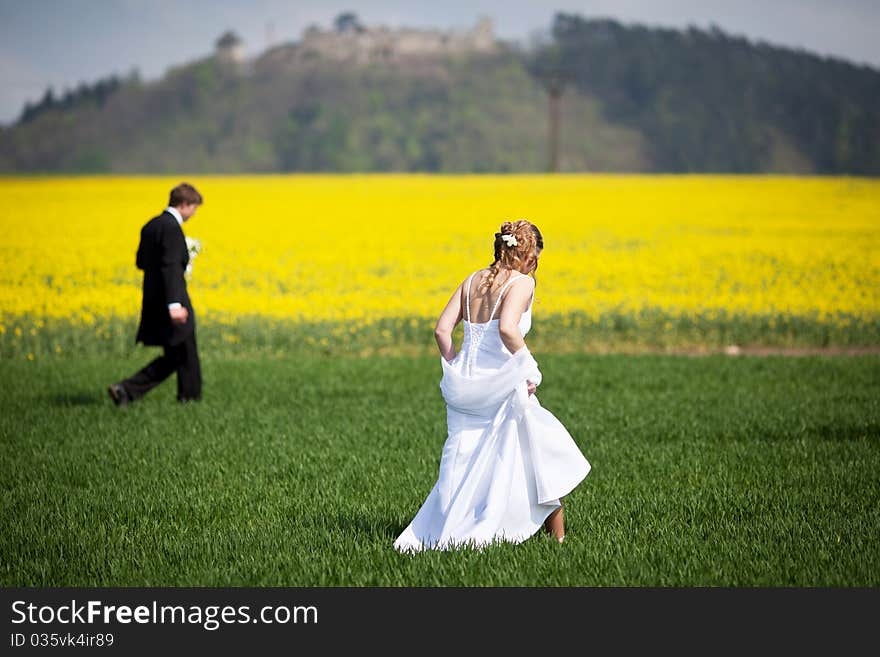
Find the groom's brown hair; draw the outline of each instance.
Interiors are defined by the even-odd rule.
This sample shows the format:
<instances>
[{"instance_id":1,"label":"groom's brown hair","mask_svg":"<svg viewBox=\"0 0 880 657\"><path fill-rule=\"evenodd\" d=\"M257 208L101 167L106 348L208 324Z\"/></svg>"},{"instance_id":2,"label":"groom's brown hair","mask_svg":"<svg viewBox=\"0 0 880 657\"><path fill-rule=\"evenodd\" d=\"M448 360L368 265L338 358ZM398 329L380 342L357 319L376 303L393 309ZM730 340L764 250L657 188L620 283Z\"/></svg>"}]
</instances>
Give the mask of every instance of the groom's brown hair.
<instances>
[{"instance_id":1,"label":"groom's brown hair","mask_svg":"<svg viewBox=\"0 0 880 657\"><path fill-rule=\"evenodd\" d=\"M170 193L169 206L176 207L185 204L194 204L201 205L203 201L201 194L191 185L184 182L173 188Z\"/></svg>"}]
</instances>

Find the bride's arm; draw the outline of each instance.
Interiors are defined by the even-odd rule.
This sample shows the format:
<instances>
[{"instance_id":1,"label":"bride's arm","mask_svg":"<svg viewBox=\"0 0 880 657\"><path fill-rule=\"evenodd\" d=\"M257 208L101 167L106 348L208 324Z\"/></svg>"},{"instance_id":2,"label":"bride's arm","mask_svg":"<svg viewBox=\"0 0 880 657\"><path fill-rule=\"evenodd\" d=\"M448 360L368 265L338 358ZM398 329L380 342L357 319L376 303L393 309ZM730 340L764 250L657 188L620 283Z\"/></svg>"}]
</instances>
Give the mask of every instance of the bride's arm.
<instances>
[{"instance_id":1,"label":"bride's arm","mask_svg":"<svg viewBox=\"0 0 880 657\"><path fill-rule=\"evenodd\" d=\"M512 283L503 300L499 320L499 331L503 343L511 353L515 353L526 345L519 327L519 322L522 314L528 307L535 285L534 279L528 278L529 283L522 283L518 281ZM537 383L530 380L527 387L529 395L535 394Z\"/></svg>"},{"instance_id":2,"label":"bride's arm","mask_svg":"<svg viewBox=\"0 0 880 657\"><path fill-rule=\"evenodd\" d=\"M452 334L455 328L462 318L462 306L461 299L463 284L460 284L452 295L446 306L440 316L434 330L435 339L441 354L446 361L451 361L455 355L454 347L452 339Z\"/></svg>"},{"instance_id":3,"label":"bride's arm","mask_svg":"<svg viewBox=\"0 0 880 657\"><path fill-rule=\"evenodd\" d=\"M526 310L534 288L534 279L529 278L518 280L511 284L502 300L499 318L499 329L501 340L511 353L515 353L525 345L523 337L519 327L519 323L522 313Z\"/></svg>"}]
</instances>

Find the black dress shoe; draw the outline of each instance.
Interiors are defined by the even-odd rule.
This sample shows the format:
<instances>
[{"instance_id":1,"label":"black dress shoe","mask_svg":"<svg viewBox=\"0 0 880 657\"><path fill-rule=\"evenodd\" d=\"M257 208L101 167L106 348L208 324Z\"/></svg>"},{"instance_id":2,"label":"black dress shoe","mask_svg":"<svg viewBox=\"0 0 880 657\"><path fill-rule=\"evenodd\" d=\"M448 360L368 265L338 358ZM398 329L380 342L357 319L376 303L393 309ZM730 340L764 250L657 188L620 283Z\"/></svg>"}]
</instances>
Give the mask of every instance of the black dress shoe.
<instances>
[{"instance_id":1,"label":"black dress shoe","mask_svg":"<svg viewBox=\"0 0 880 657\"><path fill-rule=\"evenodd\" d=\"M113 383L108 388L108 393L116 406L119 407L124 407L131 401L127 393L122 385L118 383Z\"/></svg>"}]
</instances>

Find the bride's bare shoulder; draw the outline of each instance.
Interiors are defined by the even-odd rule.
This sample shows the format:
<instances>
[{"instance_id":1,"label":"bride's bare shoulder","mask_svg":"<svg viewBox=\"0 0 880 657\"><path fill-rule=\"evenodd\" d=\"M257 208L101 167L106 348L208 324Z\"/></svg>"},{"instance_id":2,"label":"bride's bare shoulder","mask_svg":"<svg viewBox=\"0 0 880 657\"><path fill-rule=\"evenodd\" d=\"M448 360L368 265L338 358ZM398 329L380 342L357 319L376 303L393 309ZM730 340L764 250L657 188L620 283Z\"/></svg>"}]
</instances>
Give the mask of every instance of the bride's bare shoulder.
<instances>
[{"instance_id":1,"label":"bride's bare shoulder","mask_svg":"<svg viewBox=\"0 0 880 657\"><path fill-rule=\"evenodd\" d=\"M482 282L490 270L486 268L468 274L463 280L457 289L457 290L461 295L462 305L465 305L468 296L474 296L481 286Z\"/></svg>"},{"instance_id":2,"label":"bride's bare shoulder","mask_svg":"<svg viewBox=\"0 0 880 657\"><path fill-rule=\"evenodd\" d=\"M471 280L475 283L479 284L485 277L489 272L489 268L483 268L475 271L469 274L464 278L462 282L462 286L467 284L468 280Z\"/></svg>"}]
</instances>

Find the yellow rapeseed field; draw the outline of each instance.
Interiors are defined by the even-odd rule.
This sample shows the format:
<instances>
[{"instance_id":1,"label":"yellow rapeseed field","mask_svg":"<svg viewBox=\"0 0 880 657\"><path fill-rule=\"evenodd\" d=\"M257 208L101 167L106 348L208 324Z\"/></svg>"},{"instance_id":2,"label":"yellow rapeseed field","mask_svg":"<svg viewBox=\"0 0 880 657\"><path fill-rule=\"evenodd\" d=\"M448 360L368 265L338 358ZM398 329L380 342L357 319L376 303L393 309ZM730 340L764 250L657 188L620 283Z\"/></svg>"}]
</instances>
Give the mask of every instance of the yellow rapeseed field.
<instances>
[{"instance_id":1,"label":"yellow rapeseed field","mask_svg":"<svg viewBox=\"0 0 880 657\"><path fill-rule=\"evenodd\" d=\"M196 185L207 201L184 230L201 241L204 249L195 262L189 289L199 317L225 321L245 314L296 320L351 320L356 323L383 317L437 317L452 290L473 270L490 263L493 234L504 219L528 218L541 228L546 242L539 270L535 315L578 313L591 317L654 307L670 315L718 313L815 315L819 321L836 321L840 313L876 318L880 307L880 181L852 178L681 176L352 176L130 177L0 178L0 221L3 264L0 276L0 326L25 317L38 325L46 318L67 318L86 325L103 316L136 317L140 302L140 274L133 264L140 226L164 207L170 187L184 179Z\"/></svg>"}]
</instances>

